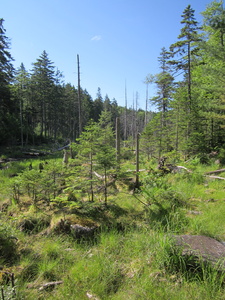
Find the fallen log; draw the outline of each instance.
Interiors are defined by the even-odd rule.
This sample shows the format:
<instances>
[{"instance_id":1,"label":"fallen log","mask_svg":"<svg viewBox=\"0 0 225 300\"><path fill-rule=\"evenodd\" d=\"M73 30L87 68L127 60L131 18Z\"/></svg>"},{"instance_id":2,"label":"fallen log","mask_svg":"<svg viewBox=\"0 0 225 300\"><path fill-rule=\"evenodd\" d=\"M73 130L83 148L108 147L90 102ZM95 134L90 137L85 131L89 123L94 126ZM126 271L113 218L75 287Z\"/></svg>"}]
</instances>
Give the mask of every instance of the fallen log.
<instances>
[{"instance_id":1,"label":"fallen log","mask_svg":"<svg viewBox=\"0 0 225 300\"><path fill-rule=\"evenodd\" d=\"M114 179L112 180L107 182L106 187L115 186L113 187L117 190L116 186L115 185L116 179ZM105 185L103 185L99 187L96 192L98 193L105 189Z\"/></svg>"},{"instance_id":2,"label":"fallen log","mask_svg":"<svg viewBox=\"0 0 225 300\"><path fill-rule=\"evenodd\" d=\"M217 176L209 175L203 175L209 178L216 179L225 180L225 178Z\"/></svg>"},{"instance_id":3,"label":"fallen log","mask_svg":"<svg viewBox=\"0 0 225 300\"><path fill-rule=\"evenodd\" d=\"M97 177L102 180L106 179L105 178L105 176L103 176L94 171L92 173Z\"/></svg>"},{"instance_id":4,"label":"fallen log","mask_svg":"<svg viewBox=\"0 0 225 300\"><path fill-rule=\"evenodd\" d=\"M213 172L206 172L204 175L204 176L209 178L216 179L225 180L225 178L217 176L209 175L207 174L211 174L218 173L220 172L211 171ZM181 169L183 169L187 171L188 173L192 173L193 172L185 167L181 166L175 166L174 171ZM224 172L225 169L221 169L221 170L216 170L216 171ZM221 171L223 170L224 170L224 171Z\"/></svg>"},{"instance_id":5,"label":"fallen log","mask_svg":"<svg viewBox=\"0 0 225 300\"><path fill-rule=\"evenodd\" d=\"M32 156L40 156L40 153L38 152L21 152L25 155ZM43 155L43 154L42 153L42 155Z\"/></svg>"},{"instance_id":6,"label":"fallen log","mask_svg":"<svg viewBox=\"0 0 225 300\"><path fill-rule=\"evenodd\" d=\"M210 171L205 173L205 175L213 174L225 172L225 169L218 169L220 170Z\"/></svg>"},{"instance_id":7,"label":"fallen log","mask_svg":"<svg viewBox=\"0 0 225 300\"><path fill-rule=\"evenodd\" d=\"M70 147L70 143L66 145L58 148L54 151L60 151L64 149L66 149Z\"/></svg>"},{"instance_id":8,"label":"fallen log","mask_svg":"<svg viewBox=\"0 0 225 300\"><path fill-rule=\"evenodd\" d=\"M30 156L43 156L51 154L52 153L44 151L40 151L33 149L29 149L31 150L21 152L25 155Z\"/></svg>"},{"instance_id":9,"label":"fallen log","mask_svg":"<svg viewBox=\"0 0 225 300\"><path fill-rule=\"evenodd\" d=\"M173 172L174 171L176 171L182 169L186 170L188 173L192 173L192 171L183 166L174 166Z\"/></svg>"},{"instance_id":10,"label":"fallen log","mask_svg":"<svg viewBox=\"0 0 225 300\"><path fill-rule=\"evenodd\" d=\"M49 282L42 285L39 289L39 291L41 291L49 288L50 287L55 287L55 286L63 283L63 281L56 281L52 282Z\"/></svg>"}]
</instances>

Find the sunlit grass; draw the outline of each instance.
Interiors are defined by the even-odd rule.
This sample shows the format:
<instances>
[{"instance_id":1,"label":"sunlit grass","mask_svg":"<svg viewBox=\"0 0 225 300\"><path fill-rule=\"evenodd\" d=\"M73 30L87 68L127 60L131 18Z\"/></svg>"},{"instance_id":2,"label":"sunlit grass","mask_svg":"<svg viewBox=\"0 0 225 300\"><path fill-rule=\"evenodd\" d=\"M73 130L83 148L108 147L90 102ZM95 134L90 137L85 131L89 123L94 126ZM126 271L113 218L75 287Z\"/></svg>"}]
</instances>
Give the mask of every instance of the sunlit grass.
<instances>
[{"instance_id":1,"label":"sunlit grass","mask_svg":"<svg viewBox=\"0 0 225 300\"><path fill-rule=\"evenodd\" d=\"M193 173L182 172L178 174L169 174L165 175L142 171L140 177L142 184L141 191L134 193L128 189L126 182L118 181L118 190L111 193L108 198L108 207L101 200L101 195L96 195L94 203L89 202L87 197L80 197L71 204L66 196L66 192L62 190L63 206L55 208L51 201L49 206L43 200L36 209L32 202L26 204L28 197L25 193L21 196L20 205L14 202L0 221L10 222L9 226L16 228L12 232L18 239L15 246L19 256L19 260L15 274L18 284L17 290L19 299L86 299L90 297L98 299L132 299L224 299L224 290L222 284L218 285L216 281L218 274L205 269L203 278L189 277L183 272L175 270L173 266L174 258L171 258L172 236L176 234L200 234L214 237L220 240L225 241L225 181L213 179L203 176L205 172L213 170L219 167L215 165L203 166L195 162L185 166L191 169ZM73 223L80 223L84 226L93 225L99 225L99 230L96 237L93 241L78 241L66 233L57 234L51 230L61 219L69 220ZM80 176L79 185L85 177L78 174L74 166L63 167L61 158L51 158L43 171L42 175L57 176L65 181L64 185L74 190L77 181L76 176ZM41 228L33 232L19 232L18 225L21 219L35 218L42 222L47 218L51 221L47 231ZM10 190L3 191L13 179L9 175L12 171L17 173L21 170L28 170L29 162L20 162L18 166L15 164L9 173L0 173L0 179L3 184L0 188L1 201L10 195ZM63 280L62 284L50 290L37 291L44 282ZM135 163L127 161L122 167L122 171L129 169L135 170ZM32 166L38 173L38 165L42 160L38 159L32 162ZM45 196L45 191L39 182L39 197ZM135 179L135 175L131 172L126 176ZM143 168L150 169L148 165L143 164Z\"/></svg>"}]
</instances>

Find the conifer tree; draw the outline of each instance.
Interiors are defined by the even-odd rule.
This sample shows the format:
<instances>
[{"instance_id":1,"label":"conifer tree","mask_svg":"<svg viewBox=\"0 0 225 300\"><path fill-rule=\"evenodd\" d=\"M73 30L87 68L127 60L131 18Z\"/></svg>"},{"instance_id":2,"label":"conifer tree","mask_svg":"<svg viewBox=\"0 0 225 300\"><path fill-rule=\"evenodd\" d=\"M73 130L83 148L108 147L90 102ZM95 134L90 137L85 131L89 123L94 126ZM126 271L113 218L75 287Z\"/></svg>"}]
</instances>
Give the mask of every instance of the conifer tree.
<instances>
[{"instance_id":1,"label":"conifer tree","mask_svg":"<svg viewBox=\"0 0 225 300\"><path fill-rule=\"evenodd\" d=\"M84 130L78 140L79 144L77 146L78 155L77 156L83 164L83 169L84 173L88 173L89 174L85 174L88 178L87 182L88 184L88 189L90 193L90 200L94 202L94 197L93 176L93 166L96 153L96 146L99 129L97 123L96 123L91 120L88 125L84 128Z\"/></svg>"},{"instance_id":2,"label":"conifer tree","mask_svg":"<svg viewBox=\"0 0 225 300\"><path fill-rule=\"evenodd\" d=\"M146 79L147 83L155 83L157 90L157 95L149 99L157 108L159 112L159 116L158 122L160 119L160 125L156 125L160 127L160 130L156 129L155 133L157 137L158 141L157 143L159 147L158 152L160 158L162 151L168 151L169 147L169 130L170 132L168 117L168 113L170 106L170 102L172 98L172 95L174 87L174 82L173 84L174 79L170 72L170 66L168 62L169 57L169 53L164 46L158 59L160 66L161 72L155 75L148 75ZM149 130L149 126L146 127L147 131ZM154 123L157 124L157 122L155 123L156 120L154 120ZM145 139L147 136L145 133Z\"/></svg>"},{"instance_id":3,"label":"conifer tree","mask_svg":"<svg viewBox=\"0 0 225 300\"><path fill-rule=\"evenodd\" d=\"M30 75L26 69L23 63L22 62L20 66L16 72L16 74L14 82L14 90L17 101L19 101L19 109L20 121L21 143L22 148L24 144L24 136L27 136L25 141L27 144L28 140L29 132L29 127L31 127L31 124L29 124L30 114L32 108L32 104L30 94L30 88L29 90L30 82Z\"/></svg>"},{"instance_id":4,"label":"conifer tree","mask_svg":"<svg viewBox=\"0 0 225 300\"><path fill-rule=\"evenodd\" d=\"M50 60L45 50L33 65L31 80L33 90L36 104L36 108L38 116L37 116L40 127L40 136L46 138L50 128L49 120L51 119L51 115L54 104L54 99L53 94L54 96L55 74L55 68Z\"/></svg>"},{"instance_id":5,"label":"conifer tree","mask_svg":"<svg viewBox=\"0 0 225 300\"><path fill-rule=\"evenodd\" d=\"M1 17L0 22L0 125L1 139L0 143L9 142L10 136L13 136L15 134L17 126L15 125L17 120L15 114L15 103L11 101L10 94L10 90L9 86L12 82L13 77L14 73L14 69L12 63L13 59L9 51L10 45L9 39L5 34L6 31L3 25L4 21Z\"/></svg>"},{"instance_id":6,"label":"conifer tree","mask_svg":"<svg viewBox=\"0 0 225 300\"><path fill-rule=\"evenodd\" d=\"M9 39L8 38L5 34L6 30L5 30L3 25L4 19L1 18L0 21L0 75L1 89L5 86L3 85L8 85L12 80L14 73L14 69L12 63L13 59L9 51L10 45Z\"/></svg>"},{"instance_id":7,"label":"conifer tree","mask_svg":"<svg viewBox=\"0 0 225 300\"><path fill-rule=\"evenodd\" d=\"M108 193L107 192L107 181L108 183L107 176L107 172L111 167L115 165L116 161L116 154L114 136L111 123L111 118L110 114L106 111L103 111L100 117L99 124L99 135L97 140L95 141L97 142L96 147L97 151L96 152L96 159L98 164L103 168L104 172L104 188L105 204L107 204Z\"/></svg>"},{"instance_id":8,"label":"conifer tree","mask_svg":"<svg viewBox=\"0 0 225 300\"><path fill-rule=\"evenodd\" d=\"M171 45L170 48L172 60L171 59L170 63L174 68L177 75L184 73L185 81L187 85L187 97L188 101L187 106L187 111L189 112L193 109L192 96L192 86L191 75L192 65L194 58L198 51L198 48L196 42L200 42L200 37L198 33L199 27L194 15L194 11L189 4L181 15L183 19L182 18L181 24L185 25L181 28L181 32L178 38L179 41Z\"/></svg>"},{"instance_id":9,"label":"conifer tree","mask_svg":"<svg viewBox=\"0 0 225 300\"><path fill-rule=\"evenodd\" d=\"M62 100L63 98L63 104L60 115L60 119L61 135L64 137L68 137L73 141L75 141L79 134L79 129L78 131L79 125L78 111L77 107L78 103L77 89L76 91L75 87L70 84L66 84L63 88L63 95Z\"/></svg>"},{"instance_id":10,"label":"conifer tree","mask_svg":"<svg viewBox=\"0 0 225 300\"><path fill-rule=\"evenodd\" d=\"M94 99L93 108L94 108L93 117L94 121L98 122L97 121L99 120L101 113L102 112L104 108L103 99L101 94L101 90L99 87L97 93L96 97L97 96L95 100Z\"/></svg>"},{"instance_id":11,"label":"conifer tree","mask_svg":"<svg viewBox=\"0 0 225 300\"><path fill-rule=\"evenodd\" d=\"M225 49L224 45L225 23L225 10L223 6L223 1L214 1L208 5L206 9L202 14L204 18L203 21L203 27L205 38L203 43L201 44L202 48L202 60L203 62L200 69L196 71L196 79L201 90L200 94L201 96L201 113L207 121L207 138L208 144L211 149L223 146L224 142L225 142L224 133L225 124L224 119L225 106L224 91L225 65Z\"/></svg>"}]
</instances>

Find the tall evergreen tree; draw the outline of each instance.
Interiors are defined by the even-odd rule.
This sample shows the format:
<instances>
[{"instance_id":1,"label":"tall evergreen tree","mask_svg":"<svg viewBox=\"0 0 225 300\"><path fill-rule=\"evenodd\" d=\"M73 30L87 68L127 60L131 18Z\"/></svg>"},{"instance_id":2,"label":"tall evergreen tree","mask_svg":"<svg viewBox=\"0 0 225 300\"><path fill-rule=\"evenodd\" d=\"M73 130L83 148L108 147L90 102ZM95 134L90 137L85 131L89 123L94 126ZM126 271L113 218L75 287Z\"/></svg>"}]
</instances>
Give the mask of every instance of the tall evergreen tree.
<instances>
[{"instance_id":1,"label":"tall evergreen tree","mask_svg":"<svg viewBox=\"0 0 225 300\"><path fill-rule=\"evenodd\" d=\"M161 72L155 75L148 75L146 78L146 82L151 83L155 83L157 90L156 96L149 99L155 105L159 112L159 118L157 122L152 120L153 124L157 124L160 128L160 130L157 129L155 133L159 142L159 147L158 152L160 157L163 150L168 151L170 147L169 136L169 131L171 130L169 127L168 111L170 106L170 102L172 98L173 89L175 84L173 83L174 79L170 72L170 66L168 62L169 56L170 58L170 53L163 47L158 59L160 66ZM145 139L149 136L145 134ZM158 121L161 121L159 126ZM149 125L147 130L149 132Z\"/></svg>"},{"instance_id":2,"label":"tall evergreen tree","mask_svg":"<svg viewBox=\"0 0 225 300\"><path fill-rule=\"evenodd\" d=\"M225 23L225 11L223 5L223 1L213 1L202 14L204 17L203 25L205 29L208 27L207 30L219 36L221 46L224 46ZM211 30L208 29L211 28Z\"/></svg>"},{"instance_id":3,"label":"tall evergreen tree","mask_svg":"<svg viewBox=\"0 0 225 300\"><path fill-rule=\"evenodd\" d=\"M188 5L181 16L183 18L181 22L184 26L181 28L181 32L178 38L179 41L175 43L170 46L171 55L174 59L169 62L173 65L175 70L176 74L184 73L185 80L187 84L187 97L188 101L187 106L187 110L190 112L192 109L193 104L192 101L192 87L191 74L192 66L195 56L198 52L198 48L196 42L200 41L200 37L198 33L199 27L194 15L194 10Z\"/></svg>"},{"instance_id":4,"label":"tall evergreen tree","mask_svg":"<svg viewBox=\"0 0 225 300\"><path fill-rule=\"evenodd\" d=\"M0 143L4 143L12 141L12 140L16 127L14 127L16 123L15 108L15 103L11 101L10 94L10 90L9 86L12 82L13 77L14 73L14 69L12 63L13 59L9 51L10 45L9 39L5 34L6 31L3 25L4 21L1 17L0 22L0 125L1 139Z\"/></svg>"},{"instance_id":5,"label":"tall evergreen tree","mask_svg":"<svg viewBox=\"0 0 225 300\"><path fill-rule=\"evenodd\" d=\"M196 80L201 89L200 93L201 97L201 112L205 120L205 127L207 130L207 140L210 148L221 147L225 142L224 133L225 123L224 119L225 105L224 93L225 83L225 49L224 45L225 23L225 11L223 5L223 1L214 1L208 5L206 9L202 14L204 18L203 21L203 27L205 39L201 45L202 49L202 59L203 63L197 71L196 69Z\"/></svg>"},{"instance_id":6,"label":"tall evergreen tree","mask_svg":"<svg viewBox=\"0 0 225 300\"><path fill-rule=\"evenodd\" d=\"M195 18L194 11L189 4L183 12L181 22L184 26L181 28L181 32L178 37L178 41L170 46L171 55L171 59L169 62L174 70L174 76L181 80L177 84L177 89L171 104L173 108L173 121L175 125L175 129L174 133L176 149L179 144L178 141L182 141L182 150L186 153L191 150L195 142L193 138L196 134L199 128L198 125L198 106L197 97L195 97L194 92L195 83L193 79L193 70L199 63L199 44L201 40L201 36L199 32L200 28ZM183 75L183 78L180 76Z\"/></svg>"},{"instance_id":7,"label":"tall evergreen tree","mask_svg":"<svg viewBox=\"0 0 225 300\"><path fill-rule=\"evenodd\" d=\"M151 101L155 104L159 111L160 111L164 114L168 111L171 98L172 98L173 84L174 79L172 75L170 73L170 67L168 62L169 56L169 54L164 47L163 47L159 57L158 60L160 64L160 66L161 72L153 77L151 77L151 79L157 86L157 96L152 98Z\"/></svg>"},{"instance_id":8,"label":"tall evergreen tree","mask_svg":"<svg viewBox=\"0 0 225 300\"><path fill-rule=\"evenodd\" d=\"M24 144L24 143L28 143L30 128L31 128L31 124L29 122L30 113L32 108L32 104L30 94L30 88L29 90L30 82L30 75L26 69L23 63L21 63L20 67L17 69L14 82L14 94L16 99L19 103L20 128L21 136L20 135L21 143L22 148ZM26 137L26 138L24 142L24 137Z\"/></svg>"},{"instance_id":9,"label":"tall evergreen tree","mask_svg":"<svg viewBox=\"0 0 225 300\"><path fill-rule=\"evenodd\" d=\"M93 118L96 123L99 119L102 112L104 108L103 99L101 94L101 90L99 87L97 93L96 97L97 96L95 100L94 99L93 107L94 109Z\"/></svg>"},{"instance_id":10,"label":"tall evergreen tree","mask_svg":"<svg viewBox=\"0 0 225 300\"><path fill-rule=\"evenodd\" d=\"M41 137L45 137L46 138L49 131L49 118L51 118L51 110L54 106L54 102L53 93L55 81L55 73L53 64L50 60L45 50L33 65L31 80L33 90L36 104L36 110L40 127L39 132Z\"/></svg>"},{"instance_id":11,"label":"tall evergreen tree","mask_svg":"<svg viewBox=\"0 0 225 300\"><path fill-rule=\"evenodd\" d=\"M4 84L9 84L12 80L14 72L14 69L12 63L13 59L9 51L10 47L10 43L8 38L5 34L6 30L5 30L3 25L4 19L1 18L0 21L0 76L1 88L2 88Z\"/></svg>"},{"instance_id":12,"label":"tall evergreen tree","mask_svg":"<svg viewBox=\"0 0 225 300\"><path fill-rule=\"evenodd\" d=\"M108 180L107 177L109 169L116 164L116 156L115 141L115 137L112 129L110 112L109 114L107 111L103 111L100 117L99 124L99 130L96 147L96 160L99 165L103 168L104 172L104 188L105 204L107 204L107 200L108 196L107 187Z\"/></svg>"},{"instance_id":13,"label":"tall evergreen tree","mask_svg":"<svg viewBox=\"0 0 225 300\"><path fill-rule=\"evenodd\" d=\"M96 153L96 148L97 138L99 133L99 129L97 123L90 121L90 122L84 129L84 130L78 140L80 144L77 144L77 157L81 162L85 162L82 166L82 170L88 178L86 182L88 185L87 189L90 193L90 197L89 197L91 201L94 201L94 187L93 180L94 182L93 175L94 161Z\"/></svg>"},{"instance_id":14,"label":"tall evergreen tree","mask_svg":"<svg viewBox=\"0 0 225 300\"><path fill-rule=\"evenodd\" d=\"M78 100L77 91L74 86L70 84L66 84L63 88L63 104L62 109L60 115L60 121L61 131L62 137L68 137L73 141L77 140L76 139L79 135L79 127L78 104Z\"/></svg>"},{"instance_id":15,"label":"tall evergreen tree","mask_svg":"<svg viewBox=\"0 0 225 300\"><path fill-rule=\"evenodd\" d=\"M82 114L83 114L82 118L84 127L87 126L91 118L92 120L93 118L93 110L94 110L92 97L90 95L86 89L85 90L81 90L82 98Z\"/></svg>"}]
</instances>

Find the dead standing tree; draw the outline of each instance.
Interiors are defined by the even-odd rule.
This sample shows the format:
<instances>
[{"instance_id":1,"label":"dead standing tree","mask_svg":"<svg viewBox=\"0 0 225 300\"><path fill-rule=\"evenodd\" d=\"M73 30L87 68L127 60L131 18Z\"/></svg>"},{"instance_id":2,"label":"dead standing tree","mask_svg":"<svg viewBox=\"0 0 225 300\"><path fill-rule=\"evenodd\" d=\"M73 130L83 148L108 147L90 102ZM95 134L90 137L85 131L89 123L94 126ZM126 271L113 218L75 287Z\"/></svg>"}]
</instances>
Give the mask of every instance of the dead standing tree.
<instances>
[{"instance_id":1,"label":"dead standing tree","mask_svg":"<svg viewBox=\"0 0 225 300\"><path fill-rule=\"evenodd\" d=\"M138 132L136 135L136 178L135 185L135 189L139 189L140 188L139 175L139 138L140 134Z\"/></svg>"},{"instance_id":2,"label":"dead standing tree","mask_svg":"<svg viewBox=\"0 0 225 300\"><path fill-rule=\"evenodd\" d=\"M69 152L67 150L63 149L63 154L64 152L63 159L63 164L66 165L68 164L69 154Z\"/></svg>"},{"instance_id":3,"label":"dead standing tree","mask_svg":"<svg viewBox=\"0 0 225 300\"><path fill-rule=\"evenodd\" d=\"M116 119L116 157L117 167L117 171L121 170L120 169L120 119L118 116Z\"/></svg>"},{"instance_id":4,"label":"dead standing tree","mask_svg":"<svg viewBox=\"0 0 225 300\"><path fill-rule=\"evenodd\" d=\"M82 129L82 117L81 104L81 100L80 85L80 68L79 59L79 55L77 55L77 60L78 76L78 103L79 119L79 136L81 135Z\"/></svg>"}]
</instances>

